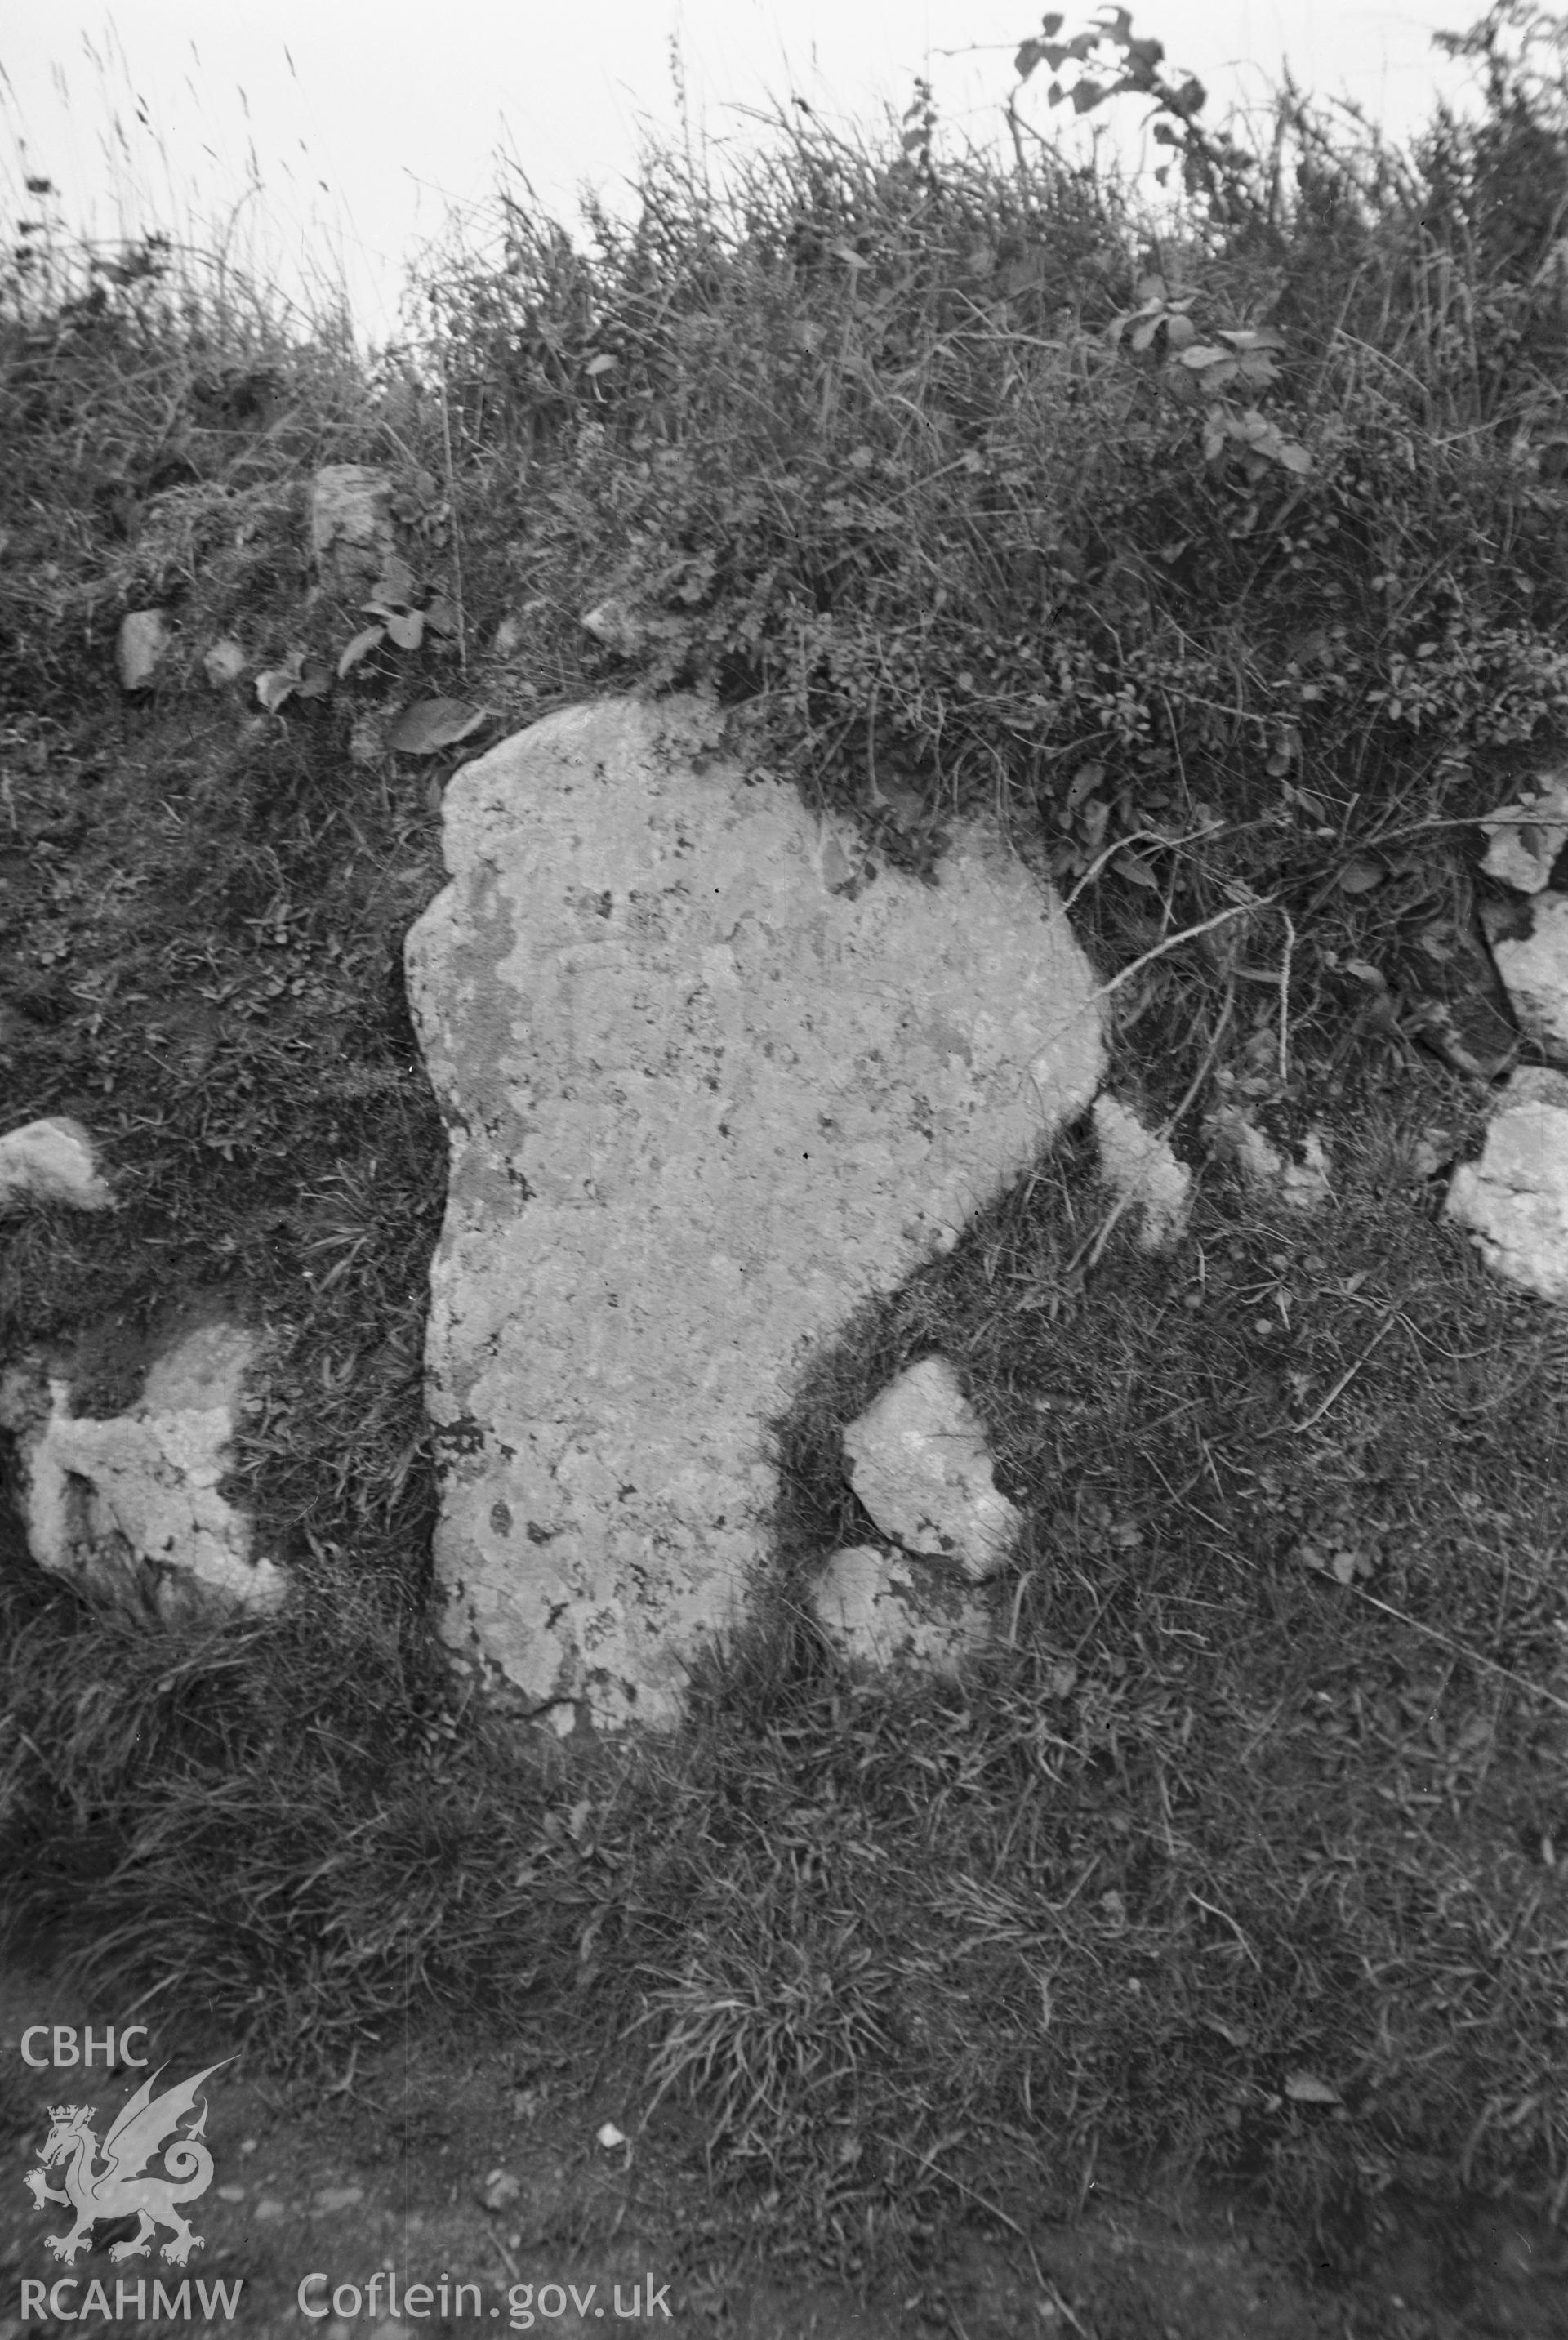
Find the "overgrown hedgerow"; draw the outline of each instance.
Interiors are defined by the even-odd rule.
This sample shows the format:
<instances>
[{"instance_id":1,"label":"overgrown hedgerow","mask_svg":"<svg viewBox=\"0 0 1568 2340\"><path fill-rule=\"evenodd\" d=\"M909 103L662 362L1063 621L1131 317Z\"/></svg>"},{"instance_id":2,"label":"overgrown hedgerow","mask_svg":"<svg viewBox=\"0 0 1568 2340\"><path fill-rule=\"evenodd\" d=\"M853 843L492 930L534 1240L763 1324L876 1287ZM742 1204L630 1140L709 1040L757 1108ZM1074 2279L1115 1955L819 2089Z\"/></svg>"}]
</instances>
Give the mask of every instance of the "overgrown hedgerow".
<instances>
[{"instance_id":1,"label":"overgrown hedgerow","mask_svg":"<svg viewBox=\"0 0 1568 2340\"><path fill-rule=\"evenodd\" d=\"M1541 1309L1490 1283L1439 1214L1436 1173L1479 1144L1486 1088L1419 1049L1423 1002L1474 977L1473 818L1554 752L1568 697L1563 94L1501 6L1469 38L1488 78L1480 124L1441 116L1407 154L1285 92L1257 154L1201 127L1201 100L1127 31L1025 45L1019 74L1112 68L1156 110L1186 193L1159 206L1041 145L1015 105L1016 170L943 152L925 92L884 154L794 123L729 186L654 156L633 227L590 209L588 250L504 191L501 253L432 262L425 334L365 365L339 332L292 336L265 301L154 236L105 262L27 230L0 299L0 943L6 1119L78 1112L106 1148L123 1209L14 1222L0 1283L0 1355L85 1324L145 1330L172 1294L216 1292L268 1334L270 1363L238 1440L236 1483L298 1593L281 1619L208 1627L97 1614L7 1561L0 1780L7 1922L201 2001L266 2055L320 2064L391 2021L546 2006L566 2037L629 2055L789 2243L854 2260L946 2200L1072 2207L1101 2174L1166 2161L1264 2186L1327 2247L1354 2255L1393 2196L1511 2189L1557 2216L1568 2198L1563 1999L1563 1342ZM856 1317L779 1423L776 1548L752 1628L700 1671L685 1733L641 1762L532 1743L451 1669L427 1614L437 1472L420 1381L426 1273L444 1198L444 1146L401 994L400 938L441 881L438 773L388 744L408 699L463 693L511 728L600 688L710 692L759 764L860 818L883 858L930 875L956 816L984 805L1063 888L1111 992L1118 1081L1202 1170L1191 1234L1173 1261L1146 1258L1116 1225L1081 1134L978 1217L954 1254ZM955 1361L1030 1524L989 1654L960 1688L852 1679L805 1621L813 1566L866 1529L841 1471L838 1433L902 1365L938 1348ZM311 579L302 546L308 473L340 460L393 473L410 606L456 616L341 658L365 613ZM1226 1100L1332 1133L1336 1202L1310 1225L1247 1198L1213 1157L1213 1108ZM111 673L120 616L155 603L175 626L154 689L126 701ZM205 652L228 638L254 669L321 680L261 705L206 679ZM591 642L579 615L611 595L626 606L620 653Z\"/></svg>"}]
</instances>

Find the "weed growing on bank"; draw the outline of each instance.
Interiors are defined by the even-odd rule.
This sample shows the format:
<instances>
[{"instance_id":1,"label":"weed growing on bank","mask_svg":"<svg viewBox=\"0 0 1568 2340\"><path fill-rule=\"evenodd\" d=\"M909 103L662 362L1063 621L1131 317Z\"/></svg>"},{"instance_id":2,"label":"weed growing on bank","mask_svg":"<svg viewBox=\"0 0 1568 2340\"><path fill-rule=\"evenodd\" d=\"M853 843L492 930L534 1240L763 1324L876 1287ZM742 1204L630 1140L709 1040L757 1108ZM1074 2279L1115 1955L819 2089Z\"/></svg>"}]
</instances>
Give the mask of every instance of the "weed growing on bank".
<instances>
[{"instance_id":1,"label":"weed growing on bank","mask_svg":"<svg viewBox=\"0 0 1568 2340\"><path fill-rule=\"evenodd\" d=\"M793 121L720 192L697 164L650 157L634 227L592 212L586 251L505 188L500 259L455 249L432 266L430 333L369 363L153 236L106 261L28 230L0 292L0 1058L8 1121L75 1113L103 1145L122 1209L12 1221L0 1284L0 1357L92 1324L94 1405L124 1405L135 1340L174 1299L220 1300L269 1339L233 1488L298 1591L281 1618L222 1626L101 1615L36 1580L6 1519L0 1784L9 1926L182 1994L276 2059L332 2068L388 2021L548 2012L562 2037L622 2057L788 2246L865 2264L955 2201L1018 2219L1168 2165L1261 2187L1330 2254L1354 2259L1391 2201L1511 2189L1556 2216L1568 2198L1563 1950L1563 1337L1549 1312L1492 1284L1440 1213L1443 1171L1478 1146L1487 1089L1439 1037L1478 983L1472 820L1552 757L1568 690L1563 90L1513 57L1503 9L1471 36L1489 82L1479 126L1444 118L1406 154L1286 94L1258 155L1201 129L1201 103L1125 32L1111 67L1158 105L1185 193L1156 213L1106 173L1068 167L1013 109L1016 167L946 153L927 96L875 150ZM444 1201L445 1148L402 999L401 937L440 884L440 785L459 758L395 747L409 706L455 699L504 731L595 691L677 685L715 696L752 759L860 818L882 858L930 875L956 817L986 806L1064 893L1112 992L1117 1081L1201 1172L1191 1234L1171 1260L1146 1258L1109 1212L1081 1134L980 1215L955 1254L857 1317L780 1423L776 1561L753 1629L701 1672L687 1731L641 1762L531 1741L449 1667L429 1607L437 1464L419 1383L427 1272ZM862 1532L837 1434L901 1366L938 1349L955 1362L1030 1525L986 1657L960 1687L854 1680L806 1622L811 1568ZM407 585L380 636L308 563L308 481L334 461L392 473ZM1213 1154L1213 1109L1244 1100L1281 1136L1327 1128L1336 1192L1310 1222L1247 1199ZM145 692L114 679L119 619L164 609L173 648ZM1098 53L1047 35L1018 69L1087 75Z\"/></svg>"}]
</instances>

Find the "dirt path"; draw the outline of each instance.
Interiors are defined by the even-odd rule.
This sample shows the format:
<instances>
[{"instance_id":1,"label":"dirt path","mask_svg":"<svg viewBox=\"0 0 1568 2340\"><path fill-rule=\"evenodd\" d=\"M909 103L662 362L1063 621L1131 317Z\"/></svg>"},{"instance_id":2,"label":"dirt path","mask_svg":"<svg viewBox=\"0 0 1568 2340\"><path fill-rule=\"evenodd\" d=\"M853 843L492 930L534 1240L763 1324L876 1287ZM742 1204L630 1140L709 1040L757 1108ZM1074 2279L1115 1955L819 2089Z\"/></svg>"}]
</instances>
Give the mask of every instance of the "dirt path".
<instances>
[{"instance_id":1,"label":"dirt path","mask_svg":"<svg viewBox=\"0 0 1568 2340\"><path fill-rule=\"evenodd\" d=\"M39 1973L0 1973L0 2340L86 2328L229 2328L251 2340L319 2333L324 2340L400 2340L424 2328L451 2332L630 2328L755 2340L892 2340L947 2333L969 2340L1078 2334L1087 2340L1471 2340L1485 2334L1555 2340L1568 2328L1568 2253L1498 2219L1459 2253L1415 2229L1391 2237L1377 2276L1351 2288L1305 2288L1264 2226L1192 2204L1092 2200L1082 2220L1013 2232L982 2214L933 2236L927 2272L868 2297L780 2257L765 2205L729 2206L710 2195L697 2141L673 2115L643 2130L611 2078L587 2093L543 2034L522 2034L488 2054L455 2054L434 2039L393 2051L382 2045L330 2088L288 2091L233 2063L204 2085L213 2176L189 2216L203 2243L183 2267L151 2254L116 2265L109 2255L136 2222L100 2222L69 2271L46 2248L69 2227L66 2203L34 2203L25 2175L36 2168L54 2104L90 2100L98 2141L144 2077L167 2063L154 2097L221 2057L222 2042L143 2008L147 2032L125 2042L148 2066L105 2068L104 2033L114 2018ZM1020 2227L1030 2226L1003 2172L997 2182ZM90 2026L95 2061L89 2076L76 2061Z\"/></svg>"}]
</instances>

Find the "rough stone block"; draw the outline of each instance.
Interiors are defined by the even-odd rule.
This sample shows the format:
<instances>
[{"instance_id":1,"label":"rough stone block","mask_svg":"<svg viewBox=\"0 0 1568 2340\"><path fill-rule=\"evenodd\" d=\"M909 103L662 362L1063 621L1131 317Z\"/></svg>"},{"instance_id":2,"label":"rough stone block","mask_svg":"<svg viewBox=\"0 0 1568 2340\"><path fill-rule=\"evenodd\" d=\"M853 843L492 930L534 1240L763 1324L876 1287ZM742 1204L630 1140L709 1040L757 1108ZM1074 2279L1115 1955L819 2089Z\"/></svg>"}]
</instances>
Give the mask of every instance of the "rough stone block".
<instances>
[{"instance_id":1,"label":"rough stone block","mask_svg":"<svg viewBox=\"0 0 1568 2340\"><path fill-rule=\"evenodd\" d=\"M158 608L130 612L122 620L116 641L116 663L122 688L129 693L143 691L152 684L171 644L172 631L167 613Z\"/></svg>"},{"instance_id":2,"label":"rough stone block","mask_svg":"<svg viewBox=\"0 0 1568 2340\"><path fill-rule=\"evenodd\" d=\"M1541 891L1518 912L1501 917L1494 914L1486 920L1495 964L1521 1027L1554 1062L1568 1063L1568 895Z\"/></svg>"},{"instance_id":3,"label":"rough stone block","mask_svg":"<svg viewBox=\"0 0 1568 2340\"><path fill-rule=\"evenodd\" d=\"M27 1123L0 1137L0 1215L21 1207L28 1201L64 1204L90 1212L114 1208L114 1195L96 1170L92 1140L83 1125L69 1116L55 1116Z\"/></svg>"},{"instance_id":4,"label":"rough stone block","mask_svg":"<svg viewBox=\"0 0 1568 2340\"><path fill-rule=\"evenodd\" d=\"M957 1671L962 1658L983 1642L986 1630L985 1611L972 1594L960 1594L955 1602L941 1596L935 1587L919 1580L915 1563L885 1555L874 1546L854 1546L833 1552L813 1588L812 1609L827 1635L844 1655L884 1671L903 1661L924 1671L949 1675Z\"/></svg>"},{"instance_id":5,"label":"rough stone block","mask_svg":"<svg viewBox=\"0 0 1568 2340\"><path fill-rule=\"evenodd\" d=\"M390 479L375 467L338 463L319 468L312 481L310 511L311 550L323 581L343 591L366 590L380 580L394 550Z\"/></svg>"},{"instance_id":6,"label":"rough stone block","mask_svg":"<svg viewBox=\"0 0 1568 2340\"><path fill-rule=\"evenodd\" d=\"M128 1412L103 1419L75 1416L68 1381L13 1365L0 1378L0 1425L15 1438L22 1468L23 1514L32 1557L96 1596L148 1594L154 1608L168 1612L193 1593L224 1604L267 1611L283 1599L285 1580L273 1562L251 1557L251 1522L219 1492L233 1427L233 1407L257 1350L254 1337L234 1324L214 1324L192 1334L151 1364L139 1402Z\"/></svg>"},{"instance_id":7,"label":"rough stone block","mask_svg":"<svg viewBox=\"0 0 1568 2340\"><path fill-rule=\"evenodd\" d=\"M1568 1301L1568 1076L1542 1067L1524 1067L1514 1073L1503 1088L1479 1160L1458 1167L1451 1183L1445 1215L1468 1231L1489 1266L1505 1279L1550 1301Z\"/></svg>"},{"instance_id":8,"label":"rough stone block","mask_svg":"<svg viewBox=\"0 0 1568 2340\"><path fill-rule=\"evenodd\" d=\"M855 1494L884 1533L910 1553L956 1561L972 1581L981 1581L1005 1564L1023 1516L994 1485L993 1466L979 1418L963 1395L948 1361L934 1355L904 1372L841 1436Z\"/></svg>"}]
</instances>

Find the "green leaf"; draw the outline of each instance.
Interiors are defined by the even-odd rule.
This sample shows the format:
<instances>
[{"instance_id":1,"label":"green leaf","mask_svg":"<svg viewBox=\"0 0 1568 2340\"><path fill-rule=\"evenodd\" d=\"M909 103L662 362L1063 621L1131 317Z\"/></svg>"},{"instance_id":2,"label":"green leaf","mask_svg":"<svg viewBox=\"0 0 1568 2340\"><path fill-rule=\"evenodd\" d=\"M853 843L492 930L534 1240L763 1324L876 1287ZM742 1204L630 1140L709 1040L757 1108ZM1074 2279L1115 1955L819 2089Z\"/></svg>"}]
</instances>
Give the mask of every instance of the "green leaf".
<instances>
[{"instance_id":1,"label":"green leaf","mask_svg":"<svg viewBox=\"0 0 1568 2340\"><path fill-rule=\"evenodd\" d=\"M412 600L414 584L412 572L406 562L395 553L387 557L381 574L372 589L372 600L362 606L372 614L384 614L386 607L406 608Z\"/></svg>"},{"instance_id":2,"label":"green leaf","mask_svg":"<svg viewBox=\"0 0 1568 2340\"><path fill-rule=\"evenodd\" d=\"M371 651L376 648L385 637L386 628L379 624L362 630L352 639L340 655L336 669L339 679L342 679Z\"/></svg>"},{"instance_id":3,"label":"green leaf","mask_svg":"<svg viewBox=\"0 0 1568 2340\"><path fill-rule=\"evenodd\" d=\"M1110 808L1104 798L1097 797L1088 799L1077 816L1078 833L1093 852L1097 852L1103 845L1110 814Z\"/></svg>"},{"instance_id":4,"label":"green leaf","mask_svg":"<svg viewBox=\"0 0 1568 2340\"><path fill-rule=\"evenodd\" d=\"M1288 2075L1285 2083L1285 2096L1294 2102L1330 2106L1338 2105L1342 2100L1338 2092L1330 2084L1309 2073L1297 2072Z\"/></svg>"},{"instance_id":5,"label":"green leaf","mask_svg":"<svg viewBox=\"0 0 1568 2340\"><path fill-rule=\"evenodd\" d=\"M257 675L255 688L259 703L270 712L276 712L293 697L317 699L326 697L332 686L328 669L317 659L307 659L303 650L294 649L280 667Z\"/></svg>"},{"instance_id":6,"label":"green leaf","mask_svg":"<svg viewBox=\"0 0 1568 2340\"><path fill-rule=\"evenodd\" d=\"M462 700L437 699L416 701L403 711L389 736L388 746L396 752L417 755L432 755L467 738L488 719L488 710Z\"/></svg>"}]
</instances>

